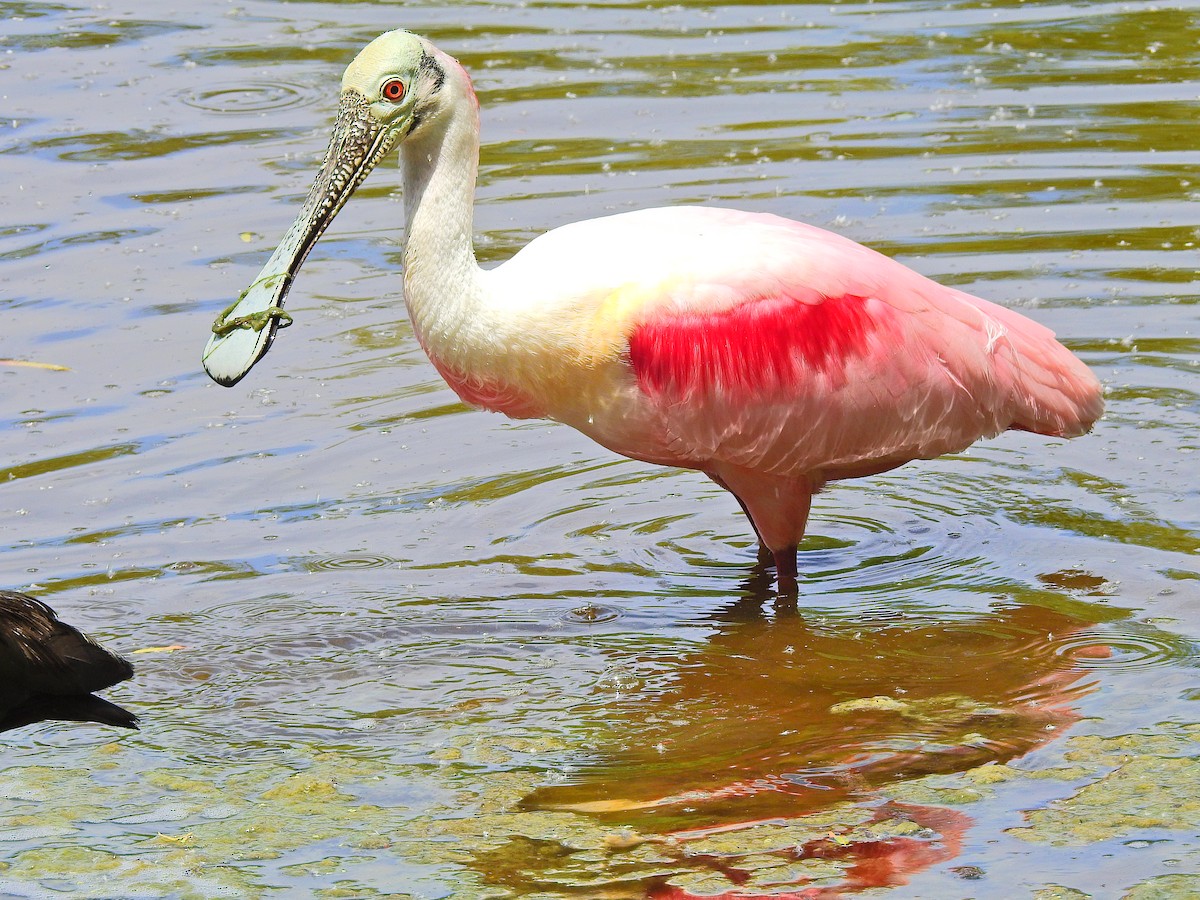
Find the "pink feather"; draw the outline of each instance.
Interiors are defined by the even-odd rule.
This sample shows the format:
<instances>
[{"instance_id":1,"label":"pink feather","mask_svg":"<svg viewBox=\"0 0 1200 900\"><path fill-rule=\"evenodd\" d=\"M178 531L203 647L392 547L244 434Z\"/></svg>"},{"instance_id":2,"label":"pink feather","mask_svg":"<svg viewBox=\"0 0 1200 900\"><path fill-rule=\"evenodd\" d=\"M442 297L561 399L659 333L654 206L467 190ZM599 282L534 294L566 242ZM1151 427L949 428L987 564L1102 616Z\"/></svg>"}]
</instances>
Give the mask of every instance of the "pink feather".
<instances>
[{"instance_id":1,"label":"pink feather","mask_svg":"<svg viewBox=\"0 0 1200 900\"><path fill-rule=\"evenodd\" d=\"M682 208L620 215L562 229L546 247L588 287L628 295L630 283L664 286L623 307L627 342L623 359L638 388L621 417L579 416L575 409L590 410L588 376L580 372L565 420L625 455L700 469L736 495L775 560L792 557L806 523L810 495L830 480L876 474L907 462L962 450L980 438L1015 429L1068 437L1087 432L1104 408L1096 377L1045 328L1024 316L933 281L861 245L822 230L773 216L702 208ZM590 273L587 261L572 256L582 247L605 247L606 269ZM670 236L661 255L649 257L639 245L651 231ZM600 389L595 408L613 401ZM621 259L635 260L636 271L625 271Z\"/></svg>"}]
</instances>

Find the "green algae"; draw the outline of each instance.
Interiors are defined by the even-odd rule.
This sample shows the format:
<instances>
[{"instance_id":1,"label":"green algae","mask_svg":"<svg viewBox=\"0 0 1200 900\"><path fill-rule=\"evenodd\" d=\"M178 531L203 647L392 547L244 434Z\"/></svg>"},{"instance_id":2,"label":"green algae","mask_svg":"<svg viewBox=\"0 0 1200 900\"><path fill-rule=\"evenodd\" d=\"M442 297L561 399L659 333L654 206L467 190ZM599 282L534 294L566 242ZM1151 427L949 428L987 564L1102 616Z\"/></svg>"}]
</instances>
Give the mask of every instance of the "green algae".
<instances>
[{"instance_id":1,"label":"green algae","mask_svg":"<svg viewBox=\"0 0 1200 900\"><path fill-rule=\"evenodd\" d=\"M1171 874L1151 878L1133 887L1122 896L1121 900L1193 900L1200 895L1200 874Z\"/></svg>"},{"instance_id":2,"label":"green algae","mask_svg":"<svg viewBox=\"0 0 1200 900\"><path fill-rule=\"evenodd\" d=\"M959 806L995 797L995 786L1021 780L1047 780L1078 781L1093 775L1093 769L1081 766L1062 766L1026 770L1003 764L989 763L959 773L932 775L892 785L885 789L885 794L895 800L921 805L940 805Z\"/></svg>"},{"instance_id":3,"label":"green algae","mask_svg":"<svg viewBox=\"0 0 1200 900\"><path fill-rule=\"evenodd\" d=\"M44 841L8 856L5 878L16 882L72 884L80 897L102 876L126 891L185 897L264 896L277 884L309 883L312 897L406 897L362 877L358 866L384 865L449 877L455 899L580 896L638 897L652 884L669 884L702 897L738 889L768 895L800 886L836 889L856 863L854 847L910 840L935 845L943 837L918 821L875 804L847 800L796 818L741 823L715 831L658 835L568 809L530 809L522 802L547 779L535 762L564 744L535 734L485 733L473 728L450 732L424 762L399 766L363 753L291 746L286 757L240 765L215 763L139 768L118 745L96 750L94 766L63 769L34 765L0 772L0 793L9 800L0 827L19 837L43 829L76 829L85 821L107 821L112 809L125 810L122 842L67 849ZM1062 743L1063 765L1031 769L996 763L894 783L883 792L899 803L945 807L974 803L1032 781L1061 781L1073 795L1026 814L1026 823L1008 833L1034 844L1091 843L1149 828L1200 828L1200 801L1187 796L1200 774L1195 752L1200 726L1162 725L1150 732L1118 736L1075 735ZM914 703L869 697L839 705L841 713L897 715L945 726L989 711L951 695ZM422 808L362 802L358 794L381 780L427 782L432 773L443 790ZM1187 876L1175 875L1132 889L1129 897L1186 896ZM1085 896L1066 886L1046 885L1037 900L1076 900ZM805 848L816 846L834 851L809 859Z\"/></svg>"},{"instance_id":4,"label":"green algae","mask_svg":"<svg viewBox=\"0 0 1200 900\"><path fill-rule=\"evenodd\" d=\"M864 711L904 712L907 708L908 704L897 698L883 695L838 702L829 707L829 711L836 714L845 714Z\"/></svg>"},{"instance_id":5,"label":"green algae","mask_svg":"<svg viewBox=\"0 0 1200 900\"><path fill-rule=\"evenodd\" d=\"M1048 885L1033 892L1032 900L1090 900L1092 895L1076 889L1057 885Z\"/></svg>"},{"instance_id":6,"label":"green algae","mask_svg":"<svg viewBox=\"0 0 1200 900\"><path fill-rule=\"evenodd\" d=\"M689 853L721 856L741 854L757 854L786 850L817 840L865 826L873 817L872 811L849 803L844 803L828 810L788 822L768 822L752 824L738 829L724 830L687 841Z\"/></svg>"},{"instance_id":7,"label":"green algae","mask_svg":"<svg viewBox=\"0 0 1200 900\"><path fill-rule=\"evenodd\" d=\"M129 810L128 826L142 837L125 847L99 846L74 854L46 848L18 852L6 877L44 883L57 878L81 887L98 873L110 872L126 890L182 896L260 896L271 889L271 870L281 878L314 880L314 897L393 896L356 878L353 866L381 856L436 872L453 871L455 898L554 897L572 893L639 896L648 884L664 880L697 893L730 889L734 883L704 861L718 859L737 872L740 886L768 893L796 884L835 884L854 860L796 858L804 845L821 841L840 847L895 838L933 839L935 834L902 817L880 819L873 809L849 801L793 820L749 823L710 833L656 836L569 810L524 809L521 801L546 779L538 769L480 770L494 754L535 756L559 744L536 738L458 733L442 745L464 750L462 757L416 767L393 766L360 754L293 749L288 762L261 762L239 767L203 764L102 775L90 769L60 770L35 766L5 771L3 787L8 796L21 798L8 824L74 826L73 812L98 813L107 807ZM427 777L432 770L450 790L425 813L360 802L356 786L383 778ZM72 807L74 796L88 796L89 807Z\"/></svg>"},{"instance_id":8,"label":"green algae","mask_svg":"<svg viewBox=\"0 0 1200 900\"><path fill-rule=\"evenodd\" d=\"M697 897L718 896L726 893L736 886L734 882L720 873L704 872L688 872L679 875L672 879L673 886L689 894Z\"/></svg>"},{"instance_id":9,"label":"green algae","mask_svg":"<svg viewBox=\"0 0 1200 900\"><path fill-rule=\"evenodd\" d=\"M542 770L524 764L563 745L555 738L462 731L448 735L429 763L399 767L362 753L291 747L288 758L239 766L208 764L138 769L126 761L120 771L103 766L126 752L110 746L97 751L95 767L64 769L33 765L0 772L0 793L9 800L0 827L20 836L20 829L76 829L85 821L104 821L115 807L129 812L123 845L28 847L7 858L6 880L71 884L82 897L93 880L105 877L129 892L191 897L262 896L283 879L308 880L318 897L405 897L357 877L356 866L379 859L433 873L453 873L454 898L640 896L648 884L665 883L703 897L739 889L766 895L798 886L837 888L855 862L852 847L901 840L936 843L941 835L904 815L881 815L879 807L847 800L794 819L750 822L710 832L657 835L567 809L528 809L521 802L546 780ZM1063 741L1063 765L1032 769L998 763L891 784L884 792L900 803L946 807L974 803L1031 781L1060 781L1075 793L1026 814L1026 823L1008 833L1033 844L1089 844L1149 828L1200 829L1200 800L1188 795L1200 778L1196 749L1200 726L1164 725L1151 732L1117 736L1078 735ZM422 810L362 802L361 787L385 779L427 779L433 771L446 791ZM949 695L931 703L850 701L842 712L895 714L946 724L981 712ZM1128 897L1187 896L1188 876L1174 875L1131 889ZM1046 885L1037 900L1074 900L1088 896L1063 885ZM848 849L845 857L805 858L805 846ZM508 759L507 770L491 769L495 759Z\"/></svg>"},{"instance_id":10,"label":"green algae","mask_svg":"<svg viewBox=\"0 0 1200 900\"><path fill-rule=\"evenodd\" d=\"M565 750L567 745L558 738L547 735L521 735L505 733L493 734L481 734L469 732L450 736L441 745L429 751L429 759L444 763L459 763L470 766L502 766L511 764L518 758L536 758Z\"/></svg>"},{"instance_id":11,"label":"green algae","mask_svg":"<svg viewBox=\"0 0 1200 900\"><path fill-rule=\"evenodd\" d=\"M1185 830L1195 833L1200 827L1200 798L1195 790L1200 781L1200 725L1161 724L1155 731L1113 736L1080 735L1069 740L1063 757L1093 772L1092 780L1066 799L1027 813L1028 825L1008 830L1010 834L1027 841L1055 845L1081 845L1122 837L1143 829Z\"/></svg>"},{"instance_id":12,"label":"green algae","mask_svg":"<svg viewBox=\"0 0 1200 900\"><path fill-rule=\"evenodd\" d=\"M177 770L159 770L147 772L144 777L147 784L167 790L198 796L207 795L211 796L221 794L221 789L217 784L200 780L196 778L187 776Z\"/></svg>"},{"instance_id":13,"label":"green algae","mask_svg":"<svg viewBox=\"0 0 1200 900\"><path fill-rule=\"evenodd\" d=\"M851 864L831 859L788 859L770 854L751 854L736 859L732 865L737 871L737 880L721 871L691 870L678 871L671 878L671 886L698 896L708 896L724 894L736 888L740 896L770 896L781 891L794 892L799 884L809 887L831 886L843 876Z\"/></svg>"},{"instance_id":14,"label":"green algae","mask_svg":"<svg viewBox=\"0 0 1200 900\"><path fill-rule=\"evenodd\" d=\"M44 766L15 767L0 773L0 794L8 799L9 816L0 818L0 830L20 838L22 828L76 828L85 821L110 821L113 809L125 810L126 835L110 846L39 846L20 850L9 857L5 877L15 882L72 883L80 896L105 896L88 893L90 881L104 875L130 893L183 897L258 896L264 888L261 873L253 864L294 855L312 855L310 849L330 840L349 847L372 843L401 827L406 811L362 803L338 784L348 773L361 779L387 771L376 762L346 755L317 752L306 758L300 753L292 765L269 763L238 767L194 764L185 768L129 769L119 781L111 770L60 769ZM100 759L112 759L113 750L105 748ZM301 860L291 865L317 865L316 861Z\"/></svg>"},{"instance_id":15,"label":"green algae","mask_svg":"<svg viewBox=\"0 0 1200 900\"><path fill-rule=\"evenodd\" d=\"M25 851L14 858L4 875L11 881L37 883L47 880L69 879L76 884L72 897L112 897L110 885L121 884L123 893L147 896L170 896L190 900L202 900L213 897L243 897L260 895L250 874L219 866L198 865L196 859L189 854L167 853L152 855L125 855L84 847L52 847Z\"/></svg>"},{"instance_id":16,"label":"green algae","mask_svg":"<svg viewBox=\"0 0 1200 900\"><path fill-rule=\"evenodd\" d=\"M501 886L521 897L574 895L597 896L641 896L645 886L659 879L699 896L722 893L736 886L770 893L789 885L835 883L855 864L853 859L796 858L795 854L814 841L841 847L900 838L937 839L936 833L904 817L879 817L875 810L849 802L789 821L752 822L706 834L644 835L625 827L607 827L588 816L568 811L537 810L515 811L513 804L537 785L538 779L530 774L505 773L485 792L463 791L465 815L455 818L418 818L410 828L422 838L405 842L404 858L429 864L453 860L476 871L476 879L462 889L468 897L487 886ZM736 883L720 871L710 870L715 861L738 872Z\"/></svg>"},{"instance_id":17,"label":"green algae","mask_svg":"<svg viewBox=\"0 0 1200 900\"><path fill-rule=\"evenodd\" d=\"M315 891L314 896L331 900L361 900L404 900L414 900L418 896L409 893L381 892L375 889L352 880L342 880L329 887Z\"/></svg>"},{"instance_id":18,"label":"green algae","mask_svg":"<svg viewBox=\"0 0 1200 900\"><path fill-rule=\"evenodd\" d=\"M1182 725L1175 723L1162 723L1154 733L1140 732L1125 735L1109 736L1083 735L1071 739L1065 758L1072 761L1114 763L1133 756L1143 756L1149 754L1169 755L1194 754L1199 748L1193 745L1200 743L1200 724Z\"/></svg>"},{"instance_id":19,"label":"green algae","mask_svg":"<svg viewBox=\"0 0 1200 900\"><path fill-rule=\"evenodd\" d=\"M353 802L353 797L340 791L332 780L305 773L293 775L283 782L261 793L263 799L280 801L293 807L295 811L310 815L318 813L329 804Z\"/></svg>"},{"instance_id":20,"label":"green algae","mask_svg":"<svg viewBox=\"0 0 1200 900\"><path fill-rule=\"evenodd\" d=\"M947 694L928 698L904 699L886 695L881 695L854 699L833 704L828 710L832 713L842 715L858 713L893 713L910 722L941 727L949 727L962 724L979 716L992 716L1003 715L1004 711L965 696L956 694Z\"/></svg>"},{"instance_id":21,"label":"green algae","mask_svg":"<svg viewBox=\"0 0 1200 900\"><path fill-rule=\"evenodd\" d=\"M1028 841L1061 845L1094 843L1131 834L1141 829L1184 829L1194 832L1200 829L1200 799L1195 790L1200 781L1200 759L1175 758L1150 755L1134 757L1066 799L1044 809L1027 812L1028 826L1010 829L1008 833Z\"/></svg>"},{"instance_id":22,"label":"green algae","mask_svg":"<svg viewBox=\"0 0 1200 900\"><path fill-rule=\"evenodd\" d=\"M890 786L885 793L897 800L908 803L959 805L973 803L995 795L994 786L1029 780L1056 779L1068 782L1086 782L1070 796L1025 813L1027 824L1006 830L1008 834L1031 843L1080 846L1122 837L1147 829L1200 831L1200 799L1195 786L1200 783L1200 725L1165 723L1153 731L1114 736L1080 735L1068 739L1062 756L1073 765L1025 770L1002 764L990 764L952 775L934 775Z\"/></svg>"},{"instance_id":23,"label":"green algae","mask_svg":"<svg viewBox=\"0 0 1200 900\"><path fill-rule=\"evenodd\" d=\"M749 873L749 879L741 886L762 889L779 889L790 888L794 889L796 885L811 885L834 881L842 877L848 865L824 860L785 861L775 857L761 858L745 857L738 860L738 868Z\"/></svg>"}]
</instances>

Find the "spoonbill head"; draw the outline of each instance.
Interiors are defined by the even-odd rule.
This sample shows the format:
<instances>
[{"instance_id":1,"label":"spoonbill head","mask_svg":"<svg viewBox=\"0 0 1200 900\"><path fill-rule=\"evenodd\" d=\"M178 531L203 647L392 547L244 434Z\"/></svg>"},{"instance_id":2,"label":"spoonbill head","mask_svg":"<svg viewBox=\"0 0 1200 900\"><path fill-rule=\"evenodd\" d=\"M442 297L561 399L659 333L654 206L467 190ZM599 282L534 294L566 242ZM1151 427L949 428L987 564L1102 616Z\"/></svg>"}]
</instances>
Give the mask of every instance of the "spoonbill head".
<instances>
[{"instance_id":1,"label":"spoonbill head","mask_svg":"<svg viewBox=\"0 0 1200 900\"><path fill-rule=\"evenodd\" d=\"M498 268L481 270L472 246L472 209L479 154L478 104L468 74L458 62L418 35L394 30L370 42L347 68L329 150L299 214L253 284L216 321L203 360L217 382L232 386L261 358L284 323L283 300L311 247L372 168L398 147L404 187L404 300L418 339L443 379L469 404L518 418L544 417L566 423L618 453L643 461L699 470L735 496L759 539L761 558L776 565L781 587L795 589L797 547L804 533L812 495L829 481L876 474L910 461L954 452L1011 428L1070 438L1088 431L1103 409L1100 385L1090 371L1040 324L1001 307L937 283L847 238L777 216L706 207L649 209L579 222L543 234Z\"/></svg>"},{"instance_id":2,"label":"spoonbill head","mask_svg":"<svg viewBox=\"0 0 1200 900\"><path fill-rule=\"evenodd\" d=\"M442 53L426 40L403 30L382 35L362 50L344 73L339 109L328 151L302 209L253 283L219 319L205 349L203 363L211 378L225 386L234 386L268 350L281 323L290 324L290 318L281 309L295 277L311 249L338 212L379 161L388 155L401 139L412 134L424 120L435 117L442 105L465 97L451 98L457 85L473 95L468 78L462 85L446 84L445 69L436 59Z\"/></svg>"}]
</instances>

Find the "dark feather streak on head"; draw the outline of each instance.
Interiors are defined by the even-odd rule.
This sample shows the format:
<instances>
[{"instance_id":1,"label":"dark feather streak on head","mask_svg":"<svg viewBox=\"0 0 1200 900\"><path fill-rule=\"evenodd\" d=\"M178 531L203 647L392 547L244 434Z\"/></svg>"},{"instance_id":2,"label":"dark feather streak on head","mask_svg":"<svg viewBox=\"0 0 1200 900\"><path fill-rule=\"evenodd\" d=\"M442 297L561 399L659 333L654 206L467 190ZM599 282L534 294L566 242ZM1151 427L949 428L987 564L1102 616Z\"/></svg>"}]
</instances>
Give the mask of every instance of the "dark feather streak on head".
<instances>
[{"instance_id":1,"label":"dark feather streak on head","mask_svg":"<svg viewBox=\"0 0 1200 900\"><path fill-rule=\"evenodd\" d=\"M445 80L445 72L434 56L423 50L421 59L418 68L418 77L430 76L432 83L431 94L436 93L442 88Z\"/></svg>"},{"instance_id":2,"label":"dark feather streak on head","mask_svg":"<svg viewBox=\"0 0 1200 900\"><path fill-rule=\"evenodd\" d=\"M417 69L417 81L423 85L428 85L428 94L424 97L421 105L414 108L405 136L411 135L421 124L425 118L428 102L433 99L443 86L445 81L445 71L435 57L424 50Z\"/></svg>"}]
</instances>

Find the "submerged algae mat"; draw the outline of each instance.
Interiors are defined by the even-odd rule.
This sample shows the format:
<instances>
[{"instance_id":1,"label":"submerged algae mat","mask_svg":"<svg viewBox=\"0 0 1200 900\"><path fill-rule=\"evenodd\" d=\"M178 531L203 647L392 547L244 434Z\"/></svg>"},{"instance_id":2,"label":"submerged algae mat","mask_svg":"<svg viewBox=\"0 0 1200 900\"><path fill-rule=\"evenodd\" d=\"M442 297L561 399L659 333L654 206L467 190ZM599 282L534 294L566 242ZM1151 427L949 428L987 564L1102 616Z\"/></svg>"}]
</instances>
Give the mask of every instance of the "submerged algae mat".
<instances>
[{"instance_id":1,"label":"submerged algae mat","mask_svg":"<svg viewBox=\"0 0 1200 900\"><path fill-rule=\"evenodd\" d=\"M1089 666L1110 659L1104 631L1126 619L1122 611L1042 591L960 622L863 629L863 622L807 621L785 606L768 613L748 598L724 611L692 661L676 644L652 667L646 653L604 676L609 686L573 712L591 734L481 716L505 696L469 699L437 715L438 734L422 760L402 762L367 739L291 740L272 748L250 741L224 759L155 766L156 756L136 735L96 747L76 768L25 764L0 771L0 840L15 850L0 865L0 895L256 897L299 886L321 897L595 897L666 900L700 897L836 897L874 888L901 889L920 876L980 882L1013 851L992 859L973 834L975 822L1028 797L1034 806L1003 833L1014 844L1091 852L1116 843L1166 847L1183 835L1192 841L1170 865L1200 865L1200 800L1193 789L1200 771L1200 725L1165 724L1152 731L1120 736L1077 734L1055 742L1096 688ZM1196 882L1179 874L1156 876L1129 887L1124 897L1186 897ZM1094 896L1073 886L1036 884L1038 898ZM917 646L922 663L898 675Z\"/></svg>"},{"instance_id":2,"label":"submerged algae mat","mask_svg":"<svg viewBox=\"0 0 1200 900\"><path fill-rule=\"evenodd\" d=\"M386 805L363 802L360 796L382 781L428 781L427 766L410 770L342 752L293 750L293 760L273 767L197 766L136 771L120 743L98 747L85 770L30 766L5 771L0 780L7 807L0 835L4 840L46 844L16 853L0 866L0 893L14 896L149 897L249 897L270 895L272 884L310 884L313 897L381 896L686 898L697 897L836 897L865 888L905 885L912 875L960 856L974 807L1004 791L1060 794L1061 798L1007 831L1022 842L1074 846L1168 842L1174 833L1200 831L1200 806L1193 789L1200 772L1200 724L1119 737L1079 736L1065 740L1065 765L1031 768L989 763L956 774L928 776L888 787L874 798L838 802L816 813L739 824L709 831L656 834L566 811L532 813L522 807L541 778L536 773L484 773L477 769L443 768L444 793ZM1156 875L1120 894L1129 900L1196 896L1200 874ZM458 742L468 755L507 760L511 741L481 735ZM112 838L79 846L62 840L66 835L105 822ZM1037 900L1092 897L1088 892L1053 884L1036 887ZM951 869L960 879L984 879L987 869L963 864ZM1194 846L1172 865L1200 867L1200 848ZM451 862L463 866L450 889L437 878ZM380 886L390 882L409 886L400 892ZM540 751L561 749L549 741Z\"/></svg>"}]
</instances>

